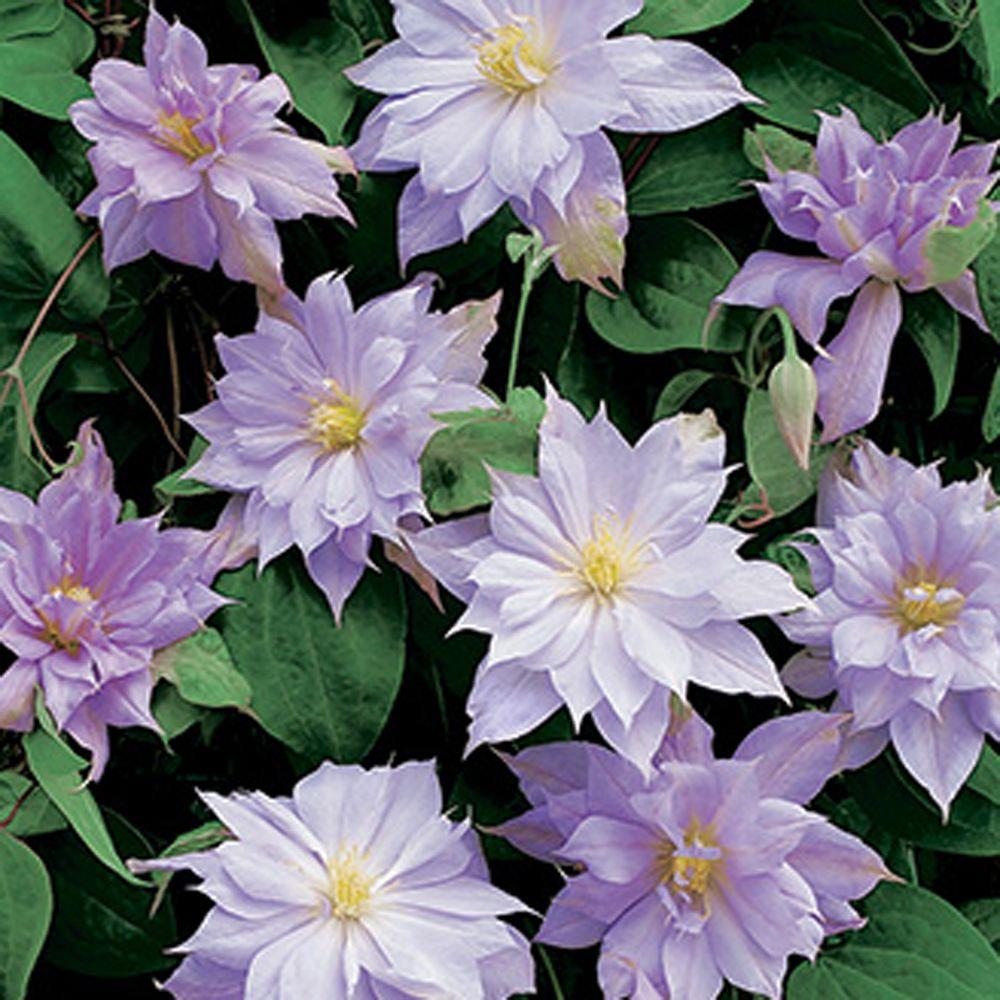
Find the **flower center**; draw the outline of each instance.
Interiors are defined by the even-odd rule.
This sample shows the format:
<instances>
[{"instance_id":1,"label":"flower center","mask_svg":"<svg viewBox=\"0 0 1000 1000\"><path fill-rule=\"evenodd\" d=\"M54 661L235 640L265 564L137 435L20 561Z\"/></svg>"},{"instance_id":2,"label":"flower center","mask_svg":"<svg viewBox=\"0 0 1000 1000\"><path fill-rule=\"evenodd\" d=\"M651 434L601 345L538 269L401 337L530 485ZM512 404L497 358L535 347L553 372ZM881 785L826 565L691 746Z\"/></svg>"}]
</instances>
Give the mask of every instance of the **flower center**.
<instances>
[{"instance_id":1,"label":"flower center","mask_svg":"<svg viewBox=\"0 0 1000 1000\"><path fill-rule=\"evenodd\" d=\"M617 592L621 585L637 568L639 548L628 544L627 529L623 531L614 516L597 515L594 519L592 536L579 550L578 576L600 598L609 598Z\"/></svg>"},{"instance_id":2,"label":"flower center","mask_svg":"<svg viewBox=\"0 0 1000 1000\"><path fill-rule=\"evenodd\" d=\"M335 452L354 447L360 442L367 418L366 412L357 400L344 392L334 380L328 379L323 381L328 395L324 398L309 398L312 404L308 421L308 433L310 438L320 444L325 451Z\"/></svg>"},{"instance_id":3,"label":"flower center","mask_svg":"<svg viewBox=\"0 0 1000 1000\"><path fill-rule=\"evenodd\" d=\"M341 920L356 920L365 914L371 899L373 879L365 873L361 863L363 859L357 848L352 846L341 850L337 856L328 862L329 886L327 894L331 904L332 915Z\"/></svg>"},{"instance_id":4,"label":"flower center","mask_svg":"<svg viewBox=\"0 0 1000 1000\"><path fill-rule=\"evenodd\" d=\"M693 819L686 832L683 846L679 847L666 840L657 851L655 870L660 882L676 893L684 897L703 912L708 912L706 897L710 892L722 863L722 851L717 844L710 827L702 827L698 820Z\"/></svg>"},{"instance_id":5,"label":"flower center","mask_svg":"<svg viewBox=\"0 0 1000 1000\"><path fill-rule=\"evenodd\" d=\"M56 585L51 588L49 592L55 597L64 596L80 604L91 604L96 600L95 595L88 587L77 582L71 576L66 576Z\"/></svg>"},{"instance_id":6,"label":"flower center","mask_svg":"<svg viewBox=\"0 0 1000 1000\"><path fill-rule=\"evenodd\" d=\"M918 631L929 625L935 626L939 631L955 623L964 604L964 596L954 588L919 577L915 580L902 580L897 586L892 612L902 633Z\"/></svg>"},{"instance_id":7,"label":"flower center","mask_svg":"<svg viewBox=\"0 0 1000 1000\"><path fill-rule=\"evenodd\" d=\"M43 623L43 627L39 634L39 638L56 649L65 651L74 657L79 650L79 639L67 629L63 627L61 623L40 611L37 612Z\"/></svg>"},{"instance_id":8,"label":"flower center","mask_svg":"<svg viewBox=\"0 0 1000 1000\"><path fill-rule=\"evenodd\" d=\"M192 130L200 123L201 119L188 118L178 111L170 115L161 112L158 119L161 130L157 139L159 143L172 151L184 156L190 163L213 151L214 147L203 142Z\"/></svg>"},{"instance_id":9,"label":"flower center","mask_svg":"<svg viewBox=\"0 0 1000 1000\"><path fill-rule=\"evenodd\" d=\"M477 68L484 77L510 94L517 94L532 90L546 80L552 68L545 56L541 53L533 36L534 32L530 35L521 24L511 23L492 30L490 40L474 46L478 56ZM533 19L527 18L522 22L530 28L534 27Z\"/></svg>"}]
</instances>

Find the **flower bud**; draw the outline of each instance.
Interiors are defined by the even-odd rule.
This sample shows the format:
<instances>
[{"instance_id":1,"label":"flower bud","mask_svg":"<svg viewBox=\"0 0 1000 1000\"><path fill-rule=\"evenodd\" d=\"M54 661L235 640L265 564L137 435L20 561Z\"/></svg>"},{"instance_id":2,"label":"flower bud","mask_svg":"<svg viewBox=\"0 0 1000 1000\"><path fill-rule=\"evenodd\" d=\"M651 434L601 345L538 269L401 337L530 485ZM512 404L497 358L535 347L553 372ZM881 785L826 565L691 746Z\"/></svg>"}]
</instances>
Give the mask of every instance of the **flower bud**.
<instances>
[{"instance_id":1,"label":"flower bud","mask_svg":"<svg viewBox=\"0 0 1000 1000\"><path fill-rule=\"evenodd\" d=\"M817 405L818 392L816 379L811 367L793 349L773 368L769 383L769 392L773 410L781 435L798 465L803 469L808 469L815 414Z\"/></svg>"}]
</instances>

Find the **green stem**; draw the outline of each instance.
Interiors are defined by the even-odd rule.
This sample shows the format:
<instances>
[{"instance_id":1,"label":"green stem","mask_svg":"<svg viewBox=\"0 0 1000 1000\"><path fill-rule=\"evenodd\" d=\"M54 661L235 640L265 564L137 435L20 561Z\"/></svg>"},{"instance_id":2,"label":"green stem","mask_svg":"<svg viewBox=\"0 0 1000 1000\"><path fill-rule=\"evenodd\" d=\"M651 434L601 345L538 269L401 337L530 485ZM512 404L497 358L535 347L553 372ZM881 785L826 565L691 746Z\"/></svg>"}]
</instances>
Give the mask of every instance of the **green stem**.
<instances>
[{"instance_id":1,"label":"green stem","mask_svg":"<svg viewBox=\"0 0 1000 1000\"><path fill-rule=\"evenodd\" d=\"M565 996L562 990L550 958L543 947L539 944L538 951L541 959L550 979L556 1000L565 1000Z\"/></svg>"},{"instance_id":2,"label":"green stem","mask_svg":"<svg viewBox=\"0 0 1000 1000\"><path fill-rule=\"evenodd\" d=\"M516 376L528 303L534 280L533 269L529 258L526 262L518 309L516 317L509 366L506 393L508 403L516 385Z\"/></svg>"}]
</instances>

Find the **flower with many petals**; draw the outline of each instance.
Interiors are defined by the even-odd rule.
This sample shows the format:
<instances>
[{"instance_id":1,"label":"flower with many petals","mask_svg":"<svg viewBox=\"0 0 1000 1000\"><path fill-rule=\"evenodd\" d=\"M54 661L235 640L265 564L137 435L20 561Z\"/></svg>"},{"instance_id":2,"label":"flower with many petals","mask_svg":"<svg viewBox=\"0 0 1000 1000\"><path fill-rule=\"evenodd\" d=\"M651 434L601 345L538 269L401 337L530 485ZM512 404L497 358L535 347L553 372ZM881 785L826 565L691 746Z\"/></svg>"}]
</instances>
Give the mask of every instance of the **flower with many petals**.
<instances>
[{"instance_id":1,"label":"flower with many petals","mask_svg":"<svg viewBox=\"0 0 1000 1000\"><path fill-rule=\"evenodd\" d=\"M113 469L98 434L85 422L77 437L77 462L41 491L36 505L19 493L0 489L0 642L18 657L0 678L0 726L23 731L31 728L36 685L57 726L93 753L92 778L100 778L108 756L108 726L143 726L159 731L149 709L154 679L150 668L153 652L195 632L224 600L206 586L216 566L203 533L182 529L159 530L158 516L116 523L122 505L113 488Z\"/></svg>"},{"instance_id":2,"label":"flower with many petals","mask_svg":"<svg viewBox=\"0 0 1000 1000\"><path fill-rule=\"evenodd\" d=\"M791 688L811 698L836 692L835 709L852 713L845 762L857 766L878 754L890 739L905 767L930 793L944 813L981 755L985 732L1000 739L1000 512L986 473L974 481L942 485L935 467L918 468L865 442L853 455L848 469L831 468L820 483L820 527L811 530L818 544L800 546L809 559L818 594L810 607L778 620L788 637L807 646L785 669L783 677Z\"/></svg>"},{"instance_id":3,"label":"flower with many petals","mask_svg":"<svg viewBox=\"0 0 1000 1000\"><path fill-rule=\"evenodd\" d=\"M605 998L714 1000L727 980L745 990L777 999L790 954L815 957L824 937L864 924L848 902L867 894L880 879L893 877L873 850L802 805L820 791L836 764L841 718L814 712L779 718L750 733L730 760L716 760L710 752L710 732L671 734L665 757L648 778L625 759L589 743L548 744L529 749L508 760L533 808L495 830L531 856L579 868L552 902L537 940L567 949L601 945L598 975ZM695 716L682 729L708 730Z\"/></svg>"},{"instance_id":4,"label":"flower with many petals","mask_svg":"<svg viewBox=\"0 0 1000 1000\"><path fill-rule=\"evenodd\" d=\"M170 25L153 9L146 24L143 67L113 57L98 61L91 76L94 98L78 101L69 110L74 126L96 145L87 153L99 185L79 206L80 213L97 216L103 232L105 266L109 271L153 251L183 263L209 270L217 259L229 278L253 282L270 298L279 298L285 291L281 270L282 252L273 220L298 219L306 213L351 218L338 194L332 171L353 169L345 152L298 137L275 116L291 99L285 83L274 73L260 80L256 67L232 64L208 65L205 48L198 36L178 23Z\"/></svg>"},{"instance_id":5,"label":"flower with many petals","mask_svg":"<svg viewBox=\"0 0 1000 1000\"><path fill-rule=\"evenodd\" d=\"M196 934L177 949L188 957L164 986L179 1000L401 1000L425 996L448 1000L498 1000L533 989L533 965L527 940L497 916L525 909L518 900L491 886L480 846L468 820L456 824L441 815L441 794L432 762L369 770L326 763L296 784L291 797L272 798L261 793L201 796L235 838L212 851L131 864L136 871L192 869L203 881L199 887L215 904Z\"/></svg>"},{"instance_id":6,"label":"flower with many petals","mask_svg":"<svg viewBox=\"0 0 1000 1000\"><path fill-rule=\"evenodd\" d=\"M818 411L824 425L823 440L832 440L869 423L879 410L891 347L902 320L900 289L912 293L934 288L948 303L986 329L969 264L993 233L995 204L984 200L997 179L990 171L998 144L974 145L953 153L960 132L958 120L946 124L933 114L909 125L881 144L863 130L852 111L844 109L838 119L822 114L816 153L817 172L781 171L768 164L769 182L757 184L762 200L781 230L792 237L816 243L823 257L804 257L766 251L754 252L718 299L727 304L785 308L803 338L816 348L823 335L831 302L859 290L844 326L813 364L819 387Z\"/></svg>"},{"instance_id":7,"label":"flower with many petals","mask_svg":"<svg viewBox=\"0 0 1000 1000\"><path fill-rule=\"evenodd\" d=\"M400 519L424 514L419 457L438 425L433 414L491 405L489 397L476 386L486 367L480 353L494 332L499 295L484 303L469 303L446 314L428 312L433 286L425 274L404 289L379 297L355 312L344 277L323 276L312 283L303 303L295 303L300 328L262 313L255 333L233 339L220 335L216 343L227 373L217 384L218 399L187 419L210 443L190 474L192 478L245 497L238 511L241 538L256 537L261 566L295 544L305 556L307 567L337 616L367 565L372 534L395 541Z\"/></svg>"},{"instance_id":8,"label":"flower with many petals","mask_svg":"<svg viewBox=\"0 0 1000 1000\"><path fill-rule=\"evenodd\" d=\"M727 525L706 523L725 486L724 440L710 412L698 417L683 415L657 424L632 448L601 411L590 425L550 388L540 433L538 478L494 472L494 502L490 511L427 529L410 540L419 560L470 607L455 627L487 632L493 637L470 697L471 745L508 740L527 732L565 703L577 724L588 711L606 740L645 769L667 730L670 691L684 698L689 681L718 690L785 697L774 666L757 639L738 619L792 609L804 601L783 570L770 563L744 561L736 554L745 537Z\"/></svg>"},{"instance_id":9,"label":"flower with many petals","mask_svg":"<svg viewBox=\"0 0 1000 1000\"><path fill-rule=\"evenodd\" d=\"M674 132L694 126L752 98L733 73L701 49L689 43L634 34L607 40L608 31L641 11L644 0L393 0L398 38L346 73L354 82L388 96L367 120L351 155L364 170L418 169L399 202L399 252L404 264L415 255L464 239L506 202L527 225L540 229L548 245L559 245L556 264L566 279L580 279L600 288L604 276L621 283L627 217L621 165L604 127L631 132Z\"/></svg>"}]
</instances>

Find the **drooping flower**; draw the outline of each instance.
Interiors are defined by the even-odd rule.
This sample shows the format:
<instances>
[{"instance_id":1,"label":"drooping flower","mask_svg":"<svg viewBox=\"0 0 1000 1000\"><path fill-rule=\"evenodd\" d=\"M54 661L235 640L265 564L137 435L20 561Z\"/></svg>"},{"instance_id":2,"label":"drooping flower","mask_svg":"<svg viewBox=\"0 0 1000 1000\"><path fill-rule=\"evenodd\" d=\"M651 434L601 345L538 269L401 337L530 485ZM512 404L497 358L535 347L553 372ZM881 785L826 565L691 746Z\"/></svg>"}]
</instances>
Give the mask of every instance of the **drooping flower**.
<instances>
[{"instance_id":1,"label":"drooping flower","mask_svg":"<svg viewBox=\"0 0 1000 1000\"><path fill-rule=\"evenodd\" d=\"M861 128L855 115L845 107L838 118L822 114L816 153L817 172L780 171L768 164L769 182L757 184L762 200L780 229L791 237L816 243L823 257L804 257L766 251L754 252L718 299L727 304L785 308L802 337L815 347L823 335L831 302L859 290L844 326L813 364L819 387L818 411L823 423L823 440L832 440L869 423L879 410L892 344L903 317L900 291L919 292L933 287L950 305L986 329L978 300L974 274L967 266L994 233L996 204L984 201L998 176L990 171L998 144L975 145L953 152L960 131L958 119L948 124L933 114L909 125L881 144Z\"/></svg>"},{"instance_id":2,"label":"drooping flower","mask_svg":"<svg viewBox=\"0 0 1000 1000\"><path fill-rule=\"evenodd\" d=\"M196 933L177 949L188 956L164 986L179 1000L398 1000L409 997L433 997L447 1000L498 1000L533 989L533 965L527 940L497 916L526 909L519 901L492 886L476 835L467 820L456 824L441 815L441 794L432 761L371 769L326 763L296 784L291 797L273 798L258 792L225 797L208 792L201 796L235 838L212 851L131 864L136 871L191 869L203 880L199 887L215 904Z\"/></svg>"},{"instance_id":3,"label":"drooping flower","mask_svg":"<svg viewBox=\"0 0 1000 1000\"><path fill-rule=\"evenodd\" d=\"M99 779L108 757L108 726L142 726L160 731L149 710L153 681L150 665L153 652L195 632L224 600L206 586L214 572L208 550L195 534L183 529L159 530L158 516L116 523L122 505L113 488L113 470L100 438L88 422L81 426L77 439L78 461L40 492L37 503L18 493L0 489L0 642L18 657L0 678L0 726L23 731L31 729L36 685L57 726L93 753L91 776Z\"/></svg>"},{"instance_id":4,"label":"drooping flower","mask_svg":"<svg viewBox=\"0 0 1000 1000\"><path fill-rule=\"evenodd\" d=\"M169 258L208 270L218 260L228 277L255 283L268 298L279 298L285 291L281 270L282 252L273 220L297 219L308 213L351 219L339 196L332 171L353 169L345 152L299 137L275 116L291 99L282 79L273 73L260 80L256 67L232 64L208 65L205 47L196 34L178 23L170 25L152 8L146 26L143 67L115 58L102 59L94 66L91 81L95 97L72 104L69 115L79 132L97 144L87 153L99 184L77 210L98 217L103 234L105 267L110 270L155 251Z\"/></svg>"},{"instance_id":5,"label":"drooping flower","mask_svg":"<svg viewBox=\"0 0 1000 1000\"><path fill-rule=\"evenodd\" d=\"M316 278L299 308L301 329L262 313L255 333L233 339L220 335L216 342L227 373L217 384L218 398L187 419L210 443L189 476L215 487L244 495L241 537L257 538L261 566L294 545L302 551L309 571L337 615L365 569L373 534L395 541L398 521L411 514L426 515L421 489L420 454L438 425L433 414L491 405L489 397L476 387L486 365L481 352L494 331L499 295L484 303L469 303L446 314L428 312L433 286L425 274L403 289L377 298L355 311L344 276Z\"/></svg>"},{"instance_id":6,"label":"drooping flower","mask_svg":"<svg viewBox=\"0 0 1000 1000\"><path fill-rule=\"evenodd\" d=\"M555 262L563 276L600 287L604 276L621 283L626 228L625 191L619 158L602 127L632 132L675 132L702 123L745 101L754 100L734 74L701 49L689 43L634 34L607 40L608 31L641 11L643 0L393 0L398 38L346 73L353 82L388 96L366 121L352 155L363 169L389 171L418 167L399 204L398 249L404 266L415 255L464 239L507 201L524 223L541 231L547 244L561 246Z\"/></svg>"},{"instance_id":7,"label":"drooping flower","mask_svg":"<svg viewBox=\"0 0 1000 1000\"><path fill-rule=\"evenodd\" d=\"M935 467L917 468L899 457L887 456L867 441L856 450L847 469L831 468L820 482L820 526L810 530L819 544L800 546L809 558L817 594L812 606L778 620L788 637L809 647L786 667L783 677L791 688L813 698L836 692L835 709L852 713L845 762L857 766L876 756L890 739L905 767L927 789L944 813L981 754L985 733L1000 739L1000 512L986 472L973 482L955 482L943 487Z\"/></svg>"},{"instance_id":8,"label":"drooping flower","mask_svg":"<svg viewBox=\"0 0 1000 1000\"><path fill-rule=\"evenodd\" d=\"M418 558L454 593L470 605L455 629L470 628L493 636L470 697L471 746L511 739L529 731L565 703L577 724L589 712L607 741L646 769L668 726L670 691L684 697L689 682L724 691L785 697L774 667L757 638L737 620L796 607L804 600L777 565L741 560L736 553L745 537L731 527L706 523L725 486L724 439L710 412L698 417L684 415L657 424L632 448L602 412L589 424L550 388L540 433L538 478L493 472L494 499L491 511L427 529L410 539Z\"/></svg>"},{"instance_id":9,"label":"drooping flower","mask_svg":"<svg viewBox=\"0 0 1000 1000\"><path fill-rule=\"evenodd\" d=\"M841 718L811 711L774 720L749 734L731 760L715 760L710 751L711 731L696 717L684 726L694 733L673 735L659 764L646 779L632 763L596 745L582 742L540 745L507 759L533 809L494 830L534 857L579 868L552 902L536 940L568 949L601 945L598 974L605 998L711 1000L721 992L724 981L777 1000L790 954L814 958L825 936L860 927L864 923L848 902L866 895L881 878L894 878L873 850L802 805L819 792L836 765Z\"/></svg>"}]
</instances>

